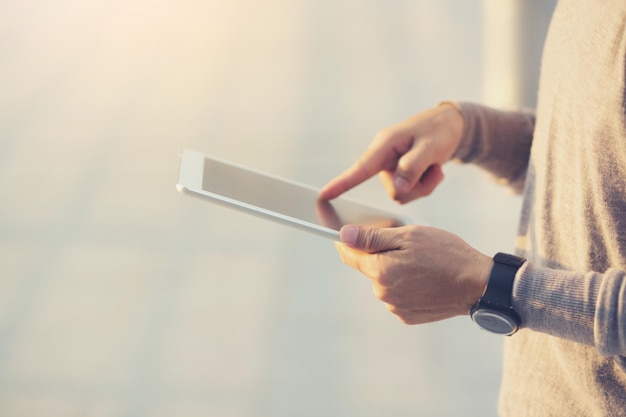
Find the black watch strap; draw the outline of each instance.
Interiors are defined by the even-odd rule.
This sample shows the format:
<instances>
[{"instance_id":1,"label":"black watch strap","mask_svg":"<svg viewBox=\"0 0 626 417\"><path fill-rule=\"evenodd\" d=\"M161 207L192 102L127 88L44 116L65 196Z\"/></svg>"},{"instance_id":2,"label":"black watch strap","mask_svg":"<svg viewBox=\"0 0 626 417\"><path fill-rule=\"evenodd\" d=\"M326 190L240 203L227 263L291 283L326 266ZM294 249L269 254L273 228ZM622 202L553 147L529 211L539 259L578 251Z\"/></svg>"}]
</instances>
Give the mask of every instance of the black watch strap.
<instances>
[{"instance_id":1,"label":"black watch strap","mask_svg":"<svg viewBox=\"0 0 626 417\"><path fill-rule=\"evenodd\" d=\"M480 301L481 306L492 308L503 311L512 310L512 293L515 276L518 270L526 260L516 256L504 253L498 253L493 257L494 263L486 290Z\"/></svg>"}]
</instances>

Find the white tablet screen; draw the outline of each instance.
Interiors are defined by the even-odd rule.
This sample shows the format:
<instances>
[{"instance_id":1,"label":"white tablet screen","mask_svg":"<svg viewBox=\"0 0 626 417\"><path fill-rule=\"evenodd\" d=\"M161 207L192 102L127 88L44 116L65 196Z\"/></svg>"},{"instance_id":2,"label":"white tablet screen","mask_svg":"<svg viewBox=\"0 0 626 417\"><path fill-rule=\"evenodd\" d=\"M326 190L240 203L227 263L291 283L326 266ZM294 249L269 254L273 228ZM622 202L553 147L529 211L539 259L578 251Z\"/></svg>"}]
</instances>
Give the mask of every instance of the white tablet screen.
<instances>
[{"instance_id":1,"label":"white tablet screen","mask_svg":"<svg viewBox=\"0 0 626 417\"><path fill-rule=\"evenodd\" d=\"M399 225L399 219L390 219L390 215L348 200L339 198L331 201L318 201L316 190L280 179L250 171L222 162L205 158L202 188L206 191L293 218L337 230L344 224L359 224L392 226Z\"/></svg>"}]
</instances>

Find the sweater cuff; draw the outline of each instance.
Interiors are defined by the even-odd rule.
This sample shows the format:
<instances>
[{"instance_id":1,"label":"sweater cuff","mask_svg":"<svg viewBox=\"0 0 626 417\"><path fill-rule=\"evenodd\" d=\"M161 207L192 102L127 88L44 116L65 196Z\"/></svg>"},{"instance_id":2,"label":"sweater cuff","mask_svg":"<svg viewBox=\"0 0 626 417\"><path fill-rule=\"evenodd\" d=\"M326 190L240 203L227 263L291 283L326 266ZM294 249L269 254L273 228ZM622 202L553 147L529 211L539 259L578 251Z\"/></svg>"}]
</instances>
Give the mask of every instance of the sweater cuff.
<instances>
[{"instance_id":1,"label":"sweater cuff","mask_svg":"<svg viewBox=\"0 0 626 417\"><path fill-rule=\"evenodd\" d=\"M626 279L624 271L616 269L611 269L603 275L603 277L599 292L595 317L595 337L598 353L604 356L626 355L626 307L625 303L626 297Z\"/></svg>"},{"instance_id":2,"label":"sweater cuff","mask_svg":"<svg viewBox=\"0 0 626 417\"><path fill-rule=\"evenodd\" d=\"M602 274L594 273L582 273L537 267L527 261L518 271L514 284L512 299L513 308L519 315L521 319L521 327L586 344L590 346L595 346L594 331L594 319L598 295L602 281Z\"/></svg>"}]
</instances>

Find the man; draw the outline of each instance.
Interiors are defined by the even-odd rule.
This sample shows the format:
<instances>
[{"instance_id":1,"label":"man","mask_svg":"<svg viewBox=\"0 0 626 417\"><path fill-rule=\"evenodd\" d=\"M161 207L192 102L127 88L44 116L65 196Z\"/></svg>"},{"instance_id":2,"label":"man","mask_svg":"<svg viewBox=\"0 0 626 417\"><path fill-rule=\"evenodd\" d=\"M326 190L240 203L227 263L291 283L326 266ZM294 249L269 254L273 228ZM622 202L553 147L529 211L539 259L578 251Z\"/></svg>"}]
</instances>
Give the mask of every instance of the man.
<instances>
[{"instance_id":1,"label":"man","mask_svg":"<svg viewBox=\"0 0 626 417\"><path fill-rule=\"evenodd\" d=\"M408 324L430 322L470 313L479 325L497 333L513 335L505 341L503 377L499 407L500 416L626 416L626 1L561 0L556 7L545 44L536 114L527 111L507 112L469 103L445 103L380 132L358 162L323 188L319 197L330 200L378 173L391 197L402 204L430 194L443 178L442 165L453 159L482 166L499 180L525 196L517 242L517 256L499 254L492 260L449 232L425 226L410 226L392 229L344 226L337 248L343 260L372 279L375 295L387 304L388 309Z\"/></svg>"}]
</instances>

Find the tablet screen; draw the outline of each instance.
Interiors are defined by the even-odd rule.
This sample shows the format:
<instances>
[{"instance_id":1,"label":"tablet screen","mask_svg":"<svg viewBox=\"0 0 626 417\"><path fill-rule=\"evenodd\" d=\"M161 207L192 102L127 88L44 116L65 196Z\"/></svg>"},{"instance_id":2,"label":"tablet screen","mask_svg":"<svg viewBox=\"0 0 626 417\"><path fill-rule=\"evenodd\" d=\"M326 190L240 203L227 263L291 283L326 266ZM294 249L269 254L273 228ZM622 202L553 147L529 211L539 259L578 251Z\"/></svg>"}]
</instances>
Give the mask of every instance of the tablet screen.
<instances>
[{"instance_id":1,"label":"tablet screen","mask_svg":"<svg viewBox=\"0 0 626 417\"><path fill-rule=\"evenodd\" d=\"M388 226L400 226L403 222L394 218L389 214L342 198L338 198L331 201L318 200L317 196L318 192L314 189L278 178L244 169L227 163L208 158L204 158L202 189L206 192L215 194L288 217L332 229L337 231L345 224Z\"/></svg>"}]
</instances>

